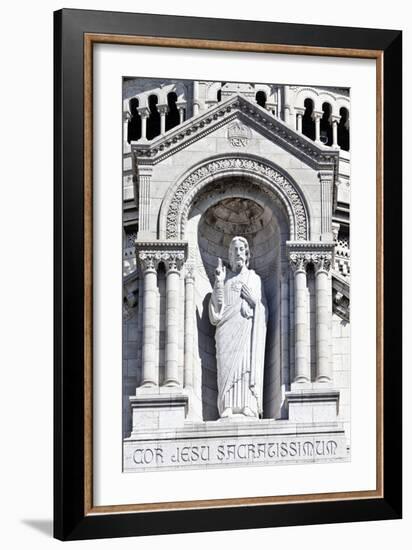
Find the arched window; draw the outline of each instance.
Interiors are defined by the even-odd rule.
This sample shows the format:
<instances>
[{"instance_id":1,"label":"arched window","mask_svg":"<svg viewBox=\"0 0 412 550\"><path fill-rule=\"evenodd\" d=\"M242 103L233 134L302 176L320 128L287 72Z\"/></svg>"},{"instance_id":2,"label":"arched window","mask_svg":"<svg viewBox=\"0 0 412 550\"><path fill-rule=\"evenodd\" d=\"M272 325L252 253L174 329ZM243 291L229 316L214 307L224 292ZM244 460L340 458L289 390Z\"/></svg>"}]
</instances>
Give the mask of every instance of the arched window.
<instances>
[{"instance_id":1,"label":"arched window","mask_svg":"<svg viewBox=\"0 0 412 550\"><path fill-rule=\"evenodd\" d=\"M177 97L176 92L170 92L167 97L168 105L168 112L166 115L166 131L170 130L179 124L180 120L179 113L176 105Z\"/></svg>"},{"instance_id":2,"label":"arched window","mask_svg":"<svg viewBox=\"0 0 412 550\"><path fill-rule=\"evenodd\" d=\"M128 126L128 133L127 140L130 144L131 141L137 141L141 136L141 119L137 109L138 109L139 105L139 100L136 98L132 98L129 103L129 107L131 116Z\"/></svg>"},{"instance_id":3,"label":"arched window","mask_svg":"<svg viewBox=\"0 0 412 550\"><path fill-rule=\"evenodd\" d=\"M150 114L147 123L147 139L151 140L160 134L160 115L157 108L158 99L156 95L150 95L148 99L148 103Z\"/></svg>"},{"instance_id":4,"label":"arched window","mask_svg":"<svg viewBox=\"0 0 412 550\"><path fill-rule=\"evenodd\" d=\"M266 108L266 103L267 99L266 94L264 91L261 90L257 92L255 98L258 105L264 108Z\"/></svg>"},{"instance_id":5,"label":"arched window","mask_svg":"<svg viewBox=\"0 0 412 550\"><path fill-rule=\"evenodd\" d=\"M338 144L342 150L349 151L350 149L349 126L349 114L348 110L344 107L342 107L339 112L341 118L338 127Z\"/></svg>"},{"instance_id":6,"label":"arched window","mask_svg":"<svg viewBox=\"0 0 412 550\"><path fill-rule=\"evenodd\" d=\"M216 95L217 102L221 102L222 100L222 91L223 87L228 83L222 81L220 89L217 92L217 97Z\"/></svg>"},{"instance_id":7,"label":"arched window","mask_svg":"<svg viewBox=\"0 0 412 550\"><path fill-rule=\"evenodd\" d=\"M305 111L302 120L302 133L310 139L315 140L316 133L315 128L315 123L312 117L314 105L312 100L308 97L304 102Z\"/></svg>"},{"instance_id":8,"label":"arched window","mask_svg":"<svg viewBox=\"0 0 412 550\"><path fill-rule=\"evenodd\" d=\"M322 106L323 115L320 121L320 141L325 145L331 146L333 141L333 136L331 120L331 113L332 109L330 104L325 102Z\"/></svg>"}]
</instances>

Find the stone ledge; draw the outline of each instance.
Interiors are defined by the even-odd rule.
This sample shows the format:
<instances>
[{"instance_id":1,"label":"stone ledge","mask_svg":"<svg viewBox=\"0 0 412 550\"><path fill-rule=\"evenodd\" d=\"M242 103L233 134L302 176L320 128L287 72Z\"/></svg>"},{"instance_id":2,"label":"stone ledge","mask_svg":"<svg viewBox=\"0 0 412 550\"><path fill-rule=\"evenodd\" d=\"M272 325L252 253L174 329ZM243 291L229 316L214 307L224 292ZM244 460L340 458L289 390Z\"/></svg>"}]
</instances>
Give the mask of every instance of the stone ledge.
<instances>
[{"instance_id":1,"label":"stone ledge","mask_svg":"<svg viewBox=\"0 0 412 550\"><path fill-rule=\"evenodd\" d=\"M310 389L296 389L285 394L285 407L288 414L289 420L297 422L335 421L339 412L339 402L340 392L332 389L318 389L319 385Z\"/></svg>"}]
</instances>

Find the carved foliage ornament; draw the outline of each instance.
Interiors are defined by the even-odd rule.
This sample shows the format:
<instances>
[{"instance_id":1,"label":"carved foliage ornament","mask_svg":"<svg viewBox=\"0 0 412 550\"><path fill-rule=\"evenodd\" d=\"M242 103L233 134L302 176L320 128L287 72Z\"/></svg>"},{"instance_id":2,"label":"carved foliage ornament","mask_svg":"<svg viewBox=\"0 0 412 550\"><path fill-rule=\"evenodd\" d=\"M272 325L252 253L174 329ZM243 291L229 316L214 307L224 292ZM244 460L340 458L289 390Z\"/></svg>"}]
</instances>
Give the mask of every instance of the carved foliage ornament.
<instances>
[{"instance_id":1,"label":"carved foliage ornament","mask_svg":"<svg viewBox=\"0 0 412 550\"><path fill-rule=\"evenodd\" d=\"M295 273L301 271L305 271L308 264L313 264L316 273L324 272L329 273L331 268L332 260L332 252L323 252L321 253L317 252L304 251L300 252L294 252L290 254L289 258L289 262L292 269Z\"/></svg>"},{"instance_id":2,"label":"carved foliage ornament","mask_svg":"<svg viewBox=\"0 0 412 550\"><path fill-rule=\"evenodd\" d=\"M153 271L157 269L159 263L163 262L167 271L179 271L184 264L185 256L184 252L180 251L141 251L138 255L141 267L143 271Z\"/></svg>"},{"instance_id":3,"label":"carved foliage ornament","mask_svg":"<svg viewBox=\"0 0 412 550\"><path fill-rule=\"evenodd\" d=\"M198 169L181 182L174 194L169 205L166 218L166 239L175 239L179 238L179 215L182 211L182 206L185 202L187 195L207 178L213 175L230 170L242 170L263 176L269 179L275 188L281 189L287 197L294 214L295 222L296 240L307 240L307 217L305 209L301 199L294 187L284 176L271 167L261 162L255 160L238 158L225 158L227 159L216 160Z\"/></svg>"}]
</instances>

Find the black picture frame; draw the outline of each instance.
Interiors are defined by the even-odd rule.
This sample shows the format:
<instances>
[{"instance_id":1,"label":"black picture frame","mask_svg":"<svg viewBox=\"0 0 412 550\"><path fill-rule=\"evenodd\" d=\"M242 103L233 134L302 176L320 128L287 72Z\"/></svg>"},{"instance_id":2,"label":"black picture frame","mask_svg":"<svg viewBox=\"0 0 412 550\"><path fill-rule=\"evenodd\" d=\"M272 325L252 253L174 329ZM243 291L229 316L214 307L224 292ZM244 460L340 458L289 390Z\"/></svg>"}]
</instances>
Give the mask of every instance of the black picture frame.
<instances>
[{"instance_id":1,"label":"black picture frame","mask_svg":"<svg viewBox=\"0 0 412 550\"><path fill-rule=\"evenodd\" d=\"M54 13L54 115L54 283L55 287L54 386L54 536L61 540L68 540L224 530L391 519L401 518L402 512L402 331L402 238L402 31L218 19L65 9ZM85 220L85 173L87 162L85 151L85 36L90 33L105 35L135 36L257 44L275 44L313 54L316 48L344 50L373 51L379 52L382 62L382 143L383 227L382 232L383 266L376 266L382 278L382 323L378 328L383 354L382 408L382 494L378 497L356 498L311 502L284 502L270 504L145 511L117 513L115 509L100 513L88 505L85 496L90 489L90 481L87 477L87 444L85 440L85 426L90 412L87 381L85 386L85 339L87 302L85 291L85 247L87 227Z\"/></svg>"}]
</instances>

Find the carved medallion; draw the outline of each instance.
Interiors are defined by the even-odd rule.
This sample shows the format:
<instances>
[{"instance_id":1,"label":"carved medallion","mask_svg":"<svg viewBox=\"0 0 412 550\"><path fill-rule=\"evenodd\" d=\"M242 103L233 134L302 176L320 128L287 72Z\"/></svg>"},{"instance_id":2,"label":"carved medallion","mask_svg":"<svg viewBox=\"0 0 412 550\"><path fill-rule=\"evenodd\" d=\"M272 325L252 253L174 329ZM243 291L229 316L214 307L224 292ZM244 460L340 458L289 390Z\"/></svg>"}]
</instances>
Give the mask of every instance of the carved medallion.
<instances>
[{"instance_id":1,"label":"carved medallion","mask_svg":"<svg viewBox=\"0 0 412 550\"><path fill-rule=\"evenodd\" d=\"M252 136L251 129L244 125L240 121L236 121L228 126L227 134L227 138L229 142L232 146L237 148L244 147L248 144Z\"/></svg>"}]
</instances>

